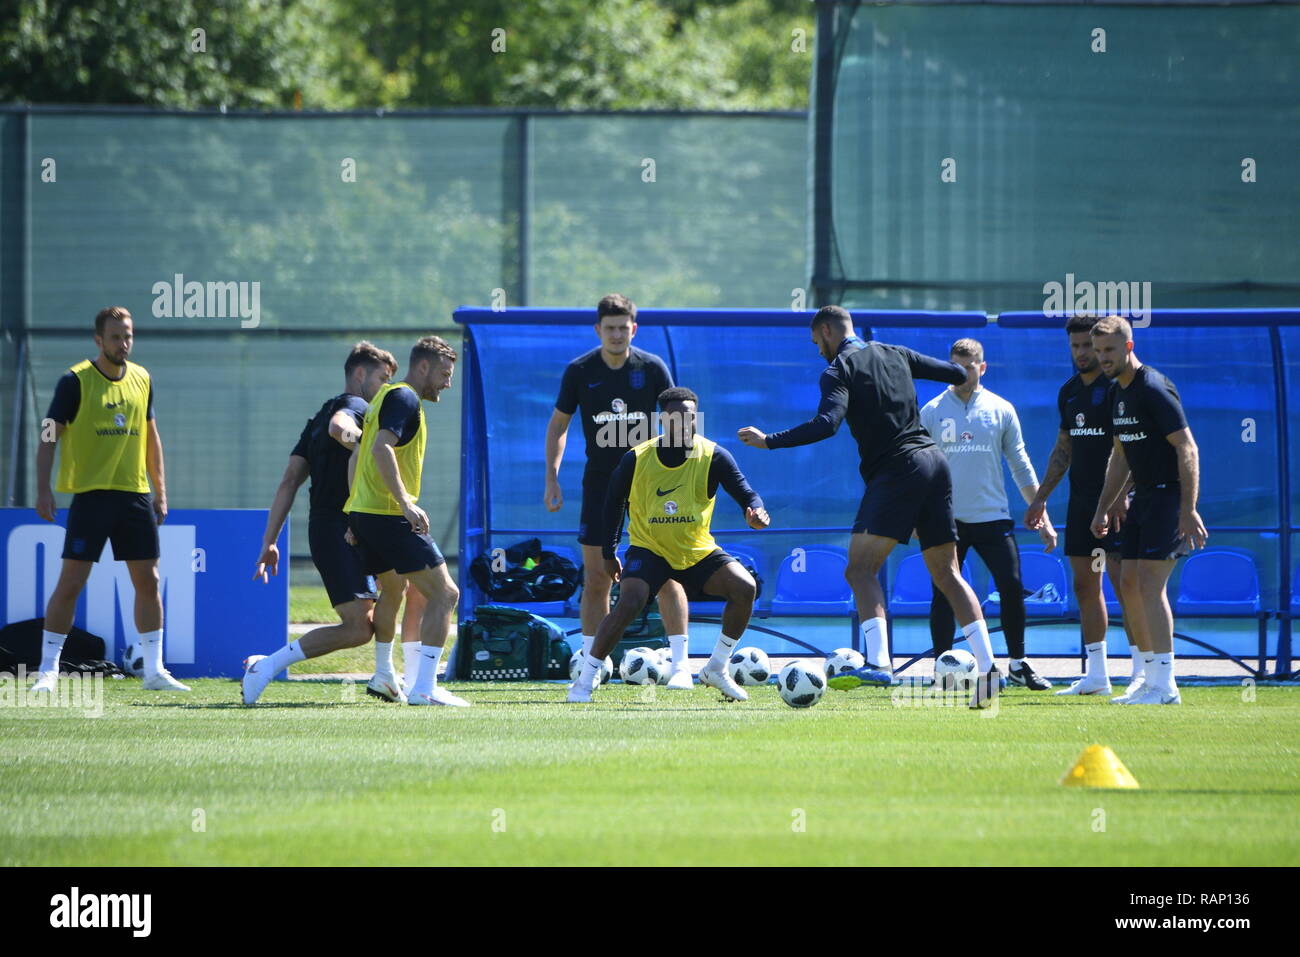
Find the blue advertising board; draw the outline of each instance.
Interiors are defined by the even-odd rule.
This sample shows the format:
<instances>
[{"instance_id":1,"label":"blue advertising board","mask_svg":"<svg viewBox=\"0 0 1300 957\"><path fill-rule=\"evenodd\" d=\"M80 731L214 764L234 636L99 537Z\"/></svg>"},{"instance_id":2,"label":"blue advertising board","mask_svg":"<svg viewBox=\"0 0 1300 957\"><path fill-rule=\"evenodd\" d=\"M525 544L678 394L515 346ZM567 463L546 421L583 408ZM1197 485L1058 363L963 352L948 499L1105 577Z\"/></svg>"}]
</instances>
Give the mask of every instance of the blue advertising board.
<instances>
[{"instance_id":1,"label":"blue advertising board","mask_svg":"<svg viewBox=\"0 0 1300 957\"><path fill-rule=\"evenodd\" d=\"M279 574L264 584L252 576L268 514L266 510L225 509L197 510L173 509L160 529L160 584L164 608L164 663L176 677L240 677L243 659L251 654L268 654L286 643L288 617L288 526L277 540L282 560ZM55 525L42 520L32 509L0 508L0 581L4 582L3 624L42 617L60 572L67 509L58 510ZM133 614L134 593L126 564L112 559L111 544L107 544L77 604L75 624L105 640L107 659L120 662L124 646L138 637Z\"/></svg>"}]
</instances>

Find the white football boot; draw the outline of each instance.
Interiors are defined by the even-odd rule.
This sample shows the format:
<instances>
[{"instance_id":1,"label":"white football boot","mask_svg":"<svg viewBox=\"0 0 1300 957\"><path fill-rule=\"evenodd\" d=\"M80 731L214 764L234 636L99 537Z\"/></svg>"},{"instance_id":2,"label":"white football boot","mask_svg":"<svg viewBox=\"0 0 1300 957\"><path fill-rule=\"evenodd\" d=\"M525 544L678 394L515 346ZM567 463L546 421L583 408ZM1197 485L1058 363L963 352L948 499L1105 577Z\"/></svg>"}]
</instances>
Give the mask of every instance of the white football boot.
<instances>
[{"instance_id":1,"label":"white football boot","mask_svg":"<svg viewBox=\"0 0 1300 957\"><path fill-rule=\"evenodd\" d=\"M163 667L155 673L144 678L142 685L145 690L175 691L190 692L190 688L177 680Z\"/></svg>"},{"instance_id":2,"label":"white football boot","mask_svg":"<svg viewBox=\"0 0 1300 957\"><path fill-rule=\"evenodd\" d=\"M1099 680L1086 676L1075 681L1066 688L1055 692L1056 696L1071 695L1110 695L1113 689L1109 679Z\"/></svg>"},{"instance_id":3,"label":"white football boot","mask_svg":"<svg viewBox=\"0 0 1300 957\"><path fill-rule=\"evenodd\" d=\"M385 701L397 703L406 703L407 696L401 685L400 681L391 673L375 673L369 680L366 687L366 694Z\"/></svg>"},{"instance_id":4,"label":"white football boot","mask_svg":"<svg viewBox=\"0 0 1300 957\"><path fill-rule=\"evenodd\" d=\"M471 703L462 698L439 686L435 686L430 694L417 694L408 698L406 703L410 705L432 706L471 707Z\"/></svg>"},{"instance_id":5,"label":"white football boot","mask_svg":"<svg viewBox=\"0 0 1300 957\"><path fill-rule=\"evenodd\" d=\"M259 669L258 665L266 659L266 655L254 655L245 659L244 663L245 671L241 684L243 705L249 706L254 705L273 677L269 672L269 667L265 666Z\"/></svg>"},{"instance_id":6,"label":"white football boot","mask_svg":"<svg viewBox=\"0 0 1300 957\"><path fill-rule=\"evenodd\" d=\"M1181 697L1177 688L1166 689L1148 683L1140 693L1129 700L1129 705L1174 705L1181 704Z\"/></svg>"},{"instance_id":7,"label":"white football boot","mask_svg":"<svg viewBox=\"0 0 1300 957\"><path fill-rule=\"evenodd\" d=\"M1120 704L1124 705L1131 704L1134 698L1140 696L1145 690L1147 686L1144 674L1131 681L1125 691L1121 694L1111 699L1111 704Z\"/></svg>"},{"instance_id":8,"label":"white football boot","mask_svg":"<svg viewBox=\"0 0 1300 957\"><path fill-rule=\"evenodd\" d=\"M58 673L55 671L48 671L44 672L39 672L35 681L28 690L28 694L32 694L44 692L49 693L55 693L57 689Z\"/></svg>"},{"instance_id":9,"label":"white football boot","mask_svg":"<svg viewBox=\"0 0 1300 957\"><path fill-rule=\"evenodd\" d=\"M693 688L694 682L688 663L684 662L680 665L672 665L665 687L670 689L681 690Z\"/></svg>"},{"instance_id":10,"label":"white football boot","mask_svg":"<svg viewBox=\"0 0 1300 957\"><path fill-rule=\"evenodd\" d=\"M713 669L707 664L697 673L701 684L719 690L725 697L735 701L748 701L748 693L736 683L729 674L725 665Z\"/></svg>"}]
</instances>

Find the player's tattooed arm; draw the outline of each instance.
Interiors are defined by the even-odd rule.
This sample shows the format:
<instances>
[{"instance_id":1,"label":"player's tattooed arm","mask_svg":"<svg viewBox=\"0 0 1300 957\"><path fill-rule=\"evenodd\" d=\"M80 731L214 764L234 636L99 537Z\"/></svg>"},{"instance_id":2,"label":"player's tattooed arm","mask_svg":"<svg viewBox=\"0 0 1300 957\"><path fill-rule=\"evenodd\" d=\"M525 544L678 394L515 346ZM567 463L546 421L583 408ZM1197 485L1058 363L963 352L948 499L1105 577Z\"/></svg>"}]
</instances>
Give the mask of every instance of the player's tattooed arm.
<instances>
[{"instance_id":1,"label":"player's tattooed arm","mask_svg":"<svg viewBox=\"0 0 1300 957\"><path fill-rule=\"evenodd\" d=\"M1050 456L1047 470L1027 509L1024 522L1026 528L1035 528L1044 516L1046 502L1069 469L1072 455L1072 446L1069 434L1066 430L1059 430L1057 440Z\"/></svg>"},{"instance_id":2,"label":"player's tattooed arm","mask_svg":"<svg viewBox=\"0 0 1300 957\"><path fill-rule=\"evenodd\" d=\"M57 442L67 427L65 423L48 418L42 424L41 440L37 447L36 456L36 511L41 518L52 523L55 519L55 499L50 485Z\"/></svg>"},{"instance_id":3,"label":"player's tattooed arm","mask_svg":"<svg viewBox=\"0 0 1300 957\"><path fill-rule=\"evenodd\" d=\"M1199 451L1189 428L1184 428L1165 437L1174 446L1177 453L1181 497L1179 515L1179 535L1194 548L1204 548L1209 535L1196 509L1199 490Z\"/></svg>"},{"instance_id":4,"label":"player's tattooed arm","mask_svg":"<svg viewBox=\"0 0 1300 957\"><path fill-rule=\"evenodd\" d=\"M329 435L345 448L355 450L360 440L362 432L355 419L348 411L340 409L331 417L329 425Z\"/></svg>"},{"instance_id":5,"label":"player's tattooed arm","mask_svg":"<svg viewBox=\"0 0 1300 957\"><path fill-rule=\"evenodd\" d=\"M372 449L372 454L378 472L388 491L400 505L403 515L417 534L426 534L430 528L428 516L410 496L403 484L394 449L399 437L395 433L382 427L377 433Z\"/></svg>"}]
</instances>

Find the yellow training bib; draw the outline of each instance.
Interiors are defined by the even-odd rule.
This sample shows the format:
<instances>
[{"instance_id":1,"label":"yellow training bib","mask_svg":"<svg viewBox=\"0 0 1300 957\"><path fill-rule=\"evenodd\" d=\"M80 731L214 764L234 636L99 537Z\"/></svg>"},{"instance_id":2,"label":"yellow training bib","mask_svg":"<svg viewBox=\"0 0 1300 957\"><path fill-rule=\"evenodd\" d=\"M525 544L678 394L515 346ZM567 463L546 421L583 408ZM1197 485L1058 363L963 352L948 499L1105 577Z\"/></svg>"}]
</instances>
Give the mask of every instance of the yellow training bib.
<instances>
[{"instance_id":1,"label":"yellow training bib","mask_svg":"<svg viewBox=\"0 0 1300 957\"><path fill-rule=\"evenodd\" d=\"M385 484L373 457L373 448L379 430L378 417L385 397L394 389L405 388L413 392L406 383L390 383L382 386L368 406L364 419L353 483L349 497L343 508L343 512L360 512L373 514L402 515L402 509ZM394 448L399 473L403 486L412 499L418 501L426 440L425 418L420 405L418 431L410 441Z\"/></svg>"},{"instance_id":2,"label":"yellow training bib","mask_svg":"<svg viewBox=\"0 0 1300 957\"><path fill-rule=\"evenodd\" d=\"M631 544L645 548L664 558L675 569L680 570L693 566L717 548L709 528L716 499L708 497L708 479L715 443L697 434L683 464L675 468L664 467L656 452L658 437L635 446L636 464L629 499L629 537Z\"/></svg>"},{"instance_id":3,"label":"yellow training bib","mask_svg":"<svg viewBox=\"0 0 1300 957\"><path fill-rule=\"evenodd\" d=\"M142 493L150 493L146 467L147 415L151 378L143 367L127 361L125 374L120 380L110 380L89 360L84 360L69 369L79 379L80 399L77 413L62 435L57 490L62 493L79 493L94 490L117 490Z\"/></svg>"}]
</instances>

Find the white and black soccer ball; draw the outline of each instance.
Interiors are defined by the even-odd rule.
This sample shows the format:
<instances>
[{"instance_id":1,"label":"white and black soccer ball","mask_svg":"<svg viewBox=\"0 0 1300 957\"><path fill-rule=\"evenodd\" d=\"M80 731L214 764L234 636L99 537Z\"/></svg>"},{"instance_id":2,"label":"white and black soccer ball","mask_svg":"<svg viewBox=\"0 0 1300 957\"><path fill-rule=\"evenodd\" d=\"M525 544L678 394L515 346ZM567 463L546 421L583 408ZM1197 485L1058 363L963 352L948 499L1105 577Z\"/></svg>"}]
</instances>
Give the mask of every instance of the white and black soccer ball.
<instances>
[{"instance_id":1,"label":"white and black soccer ball","mask_svg":"<svg viewBox=\"0 0 1300 957\"><path fill-rule=\"evenodd\" d=\"M954 649L941 653L935 660L934 674L936 685L945 690L953 690L966 687L975 680L977 668L975 659L971 653L962 649Z\"/></svg>"},{"instance_id":2,"label":"white and black soccer ball","mask_svg":"<svg viewBox=\"0 0 1300 957\"><path fill-rule=\"evenodd\" d=\"M569 665L569 672L571 681L576 681L581 674L583 663L583 654L581 649L572 655ZM604 660L597 676L597 686L607 683L613 675L613 666L612 659L607 656Z\"/></svg>"},{"instance_id":3,"label":"white and black soccer ball","mask_svg":"<svg viewBox=\"0 0 1300 957\"><path fill-rule=\"evenodd\" d=\"M659 672L658 683L662 685L666 685L672 672L673 664L670 646L657 649L656 653L659 660Z\"/></svg>"},{"instance_id":4,"label":"white and black soccer ball","mask_svg":"<svg viewBox=\"0 0 1300 957\"><path fill-rule=\"evenodd\" d=\"M754 647L744 647L734 651L728 662L728 671L733 680L741 686L754 686L766 684L771 676L772 669L768 656L762 651Z\"/></svg>"},{"instance_id":5,"label":"white and black soccer ball","mask_svg":"<svg viewBox=\"0 0 1300 957\"><path fill-rule=\"evenodd\" d=\"M848 672L857 670L865 666L865 660L863 655L852 648L838 648L825 660L824 673L828 679Z\"/></svg>"},{"instance_id":6,"label":"white and black soccer ball","mask_svg":"<svg viewBox=\"0 0 1300 957\"><path fill-rule=\"evenodd\" d=\"M623 654L619 669L621 678L625 683L639 685L651 685L660 683L661 659L656 650L644 647L637 647Z\"/></svg>"},{"instance_id":7,"label":"white and black soccer ball","mask_svg":"<svg viewBox=\"0 0 1300 957\"><path fill-rule=\"evenodd\" d=\"M132 641L127 643L123 653L122 663L123 669L130 675L137 677L143 677L144 669L143 656L144 652L142 643Z\"/></svg>"},{"instance_id":8,"label":"white and black soccer ball","mask_svg":"<svg viewBox=\"0 0 1300 957\"><path fill-rule=\"evenodd\" d=\"M781 671L778 677L778 690L785 703L795 708L808 708L816 704L823 696L826 686L826 681L823 670L819 663L804 661L795 661L787 664Z\"/></svg>"}]
</instances>

